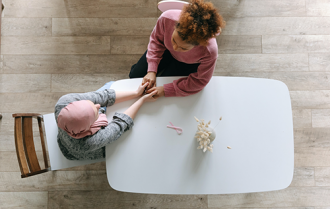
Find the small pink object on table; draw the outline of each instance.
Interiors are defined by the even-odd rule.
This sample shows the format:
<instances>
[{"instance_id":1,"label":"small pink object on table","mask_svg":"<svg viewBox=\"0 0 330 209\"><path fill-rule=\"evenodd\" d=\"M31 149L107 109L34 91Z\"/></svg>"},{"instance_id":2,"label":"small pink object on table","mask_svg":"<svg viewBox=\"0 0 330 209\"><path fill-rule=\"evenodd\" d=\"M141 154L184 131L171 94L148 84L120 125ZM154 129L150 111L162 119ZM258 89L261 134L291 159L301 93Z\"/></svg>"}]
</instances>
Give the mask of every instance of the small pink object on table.
<instances>
[{"instance_id":1,"label":"small pink object on table","mask_svg":"<svg viewBox=\"0 0 330 209\"><path fill-rule=\"evenodd\" d=\"M183 129L179 127L174 126L171 122L168 122L172 125L170 126L171 125L167 125L168 128L172 128L176 130L179 135L183 132Z\"/></svg>"}]
</instances>

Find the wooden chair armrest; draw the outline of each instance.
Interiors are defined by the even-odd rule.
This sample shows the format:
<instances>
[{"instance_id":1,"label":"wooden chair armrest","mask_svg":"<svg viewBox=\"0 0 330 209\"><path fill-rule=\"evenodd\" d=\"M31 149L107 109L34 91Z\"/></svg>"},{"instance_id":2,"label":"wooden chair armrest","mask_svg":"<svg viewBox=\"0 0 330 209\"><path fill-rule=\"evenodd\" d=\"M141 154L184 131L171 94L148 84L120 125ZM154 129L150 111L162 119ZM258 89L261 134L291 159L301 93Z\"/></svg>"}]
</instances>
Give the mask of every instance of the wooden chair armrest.
<instances>
[{"instance_id":1,"label":"wooden chair armrest","mask_svg":"<svg viewBox=\"0 0 330 209\"><path fill-rule=\"evenodd\" d=\"M11 115L14 117L34 117L41 116L41 114L37 113L18 113Z\"/></svg>"}]
</instances>

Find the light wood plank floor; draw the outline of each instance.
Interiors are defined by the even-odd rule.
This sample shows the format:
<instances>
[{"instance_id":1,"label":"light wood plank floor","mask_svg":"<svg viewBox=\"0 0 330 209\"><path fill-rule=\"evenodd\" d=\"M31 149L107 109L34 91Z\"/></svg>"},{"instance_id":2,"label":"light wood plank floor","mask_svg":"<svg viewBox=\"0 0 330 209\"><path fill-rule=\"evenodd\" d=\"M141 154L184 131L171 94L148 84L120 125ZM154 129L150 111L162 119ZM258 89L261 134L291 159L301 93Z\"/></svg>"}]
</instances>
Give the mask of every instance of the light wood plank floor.
<instances>
[{"instance_id":1,"label":"light wood plank floor","mask_svg":"<svg viewBox=\"0 0 330 209\"><path fill-rule=\"evenodd\" d=\"M3 0L6 6L2 27L2 41L0 65L0 112L4 114L0 124L0 208L50 208L140 208L144 209L187 208L195 208L232 209L236 208L281 209L330 209L330 36L330 0L212 0L226 19L227 27L217 39L219 47L219 55L214 75L229 76L242 76L277 79L286 83L289 88L292 101L295 139L295 169L293 181L289 188L279 191L248 194L213 195L156 195L121 193L112 189L107 181L104 163L51 172L26 179L21 179L15 151L12 112L30 112L51 113L58 98L66 93L94 91L108 81L127 78L130 68L146 50L148 39L160 13L157 9L157 0L15 0ZM42 147L37 146L39 156Z\"/></svg>"}]
</instances>

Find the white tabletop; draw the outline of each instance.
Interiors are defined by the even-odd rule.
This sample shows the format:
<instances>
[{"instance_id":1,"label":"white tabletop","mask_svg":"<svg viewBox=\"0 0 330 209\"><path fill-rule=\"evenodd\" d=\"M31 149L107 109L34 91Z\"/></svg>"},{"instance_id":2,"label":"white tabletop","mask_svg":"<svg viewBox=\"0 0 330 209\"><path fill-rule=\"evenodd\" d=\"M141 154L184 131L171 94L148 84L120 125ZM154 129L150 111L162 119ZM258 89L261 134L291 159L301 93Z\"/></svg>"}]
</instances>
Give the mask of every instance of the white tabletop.
<instances>
[{"instance_id":1,"label":"white tabletop","mask_svg":"<svg viewBox=\"0 0 330 209\"><path fill-rule=\"evenodd\" d=\"M137 115L132 130L127 131L115 142L106 147L106 162L108 181L113 189L126 192L168 194L223 194L257 192L283 189L289 186L292 180L294 165L294 151L292 113L289 92L287 86L279 81L267 79L228 77L213 77L207 86L200 93L186 97L161 98L155 102L144 104ZM211 126L215 126L221 117L223 118L215 129L217 136L214 142L213 153L197 150L198 143L194 137L196 132L198 123L194 120L194 116L200 119L211 120ZM135 90L140 83L142 79L119 80L110 87L116 90ZM107 116L110 121L114 112L123 112L135 101L127 101L107 108ZM174 77L157 78L157 85L162 85L178 79ZM179 136L175 130L166 127L170 122L184 129L183 133ZM228 150L227 146L233 148Z\"/></svg>"}]
</instances>

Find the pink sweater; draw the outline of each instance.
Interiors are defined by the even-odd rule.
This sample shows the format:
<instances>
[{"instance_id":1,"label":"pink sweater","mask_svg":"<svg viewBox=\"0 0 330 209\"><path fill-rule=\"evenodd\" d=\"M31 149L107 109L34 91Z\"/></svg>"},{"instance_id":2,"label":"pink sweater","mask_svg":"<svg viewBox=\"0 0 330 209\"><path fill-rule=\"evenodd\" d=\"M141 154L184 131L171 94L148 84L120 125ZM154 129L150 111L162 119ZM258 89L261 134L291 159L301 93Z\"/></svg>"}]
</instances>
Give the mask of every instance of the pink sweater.
<instances>
[{"instance_id":1,"label":"pink sweater","mask_svg":"<svg viewBox=\"0 0 330 209\"><path fill-rule=\"evenodd\" d=\"M176 21L178 21L180 16L181 10L166 10L159 18L156 25L151 34L147 52L148 72L157 72L158 66L165 50L167 49L176 60L189 64L200 63L196 73L192 73L187 77L179 79L164 85L164 89L165 97L175 97L173 96L182 97L198 93L200 91L207 85L211 78L215 67L218 54L218 47L215 38L212 38L207 46L196 46L192 49L186 52L178 52L174 50L171 41L172 34L175 28Z\"/></svg>"}]
</instances>

